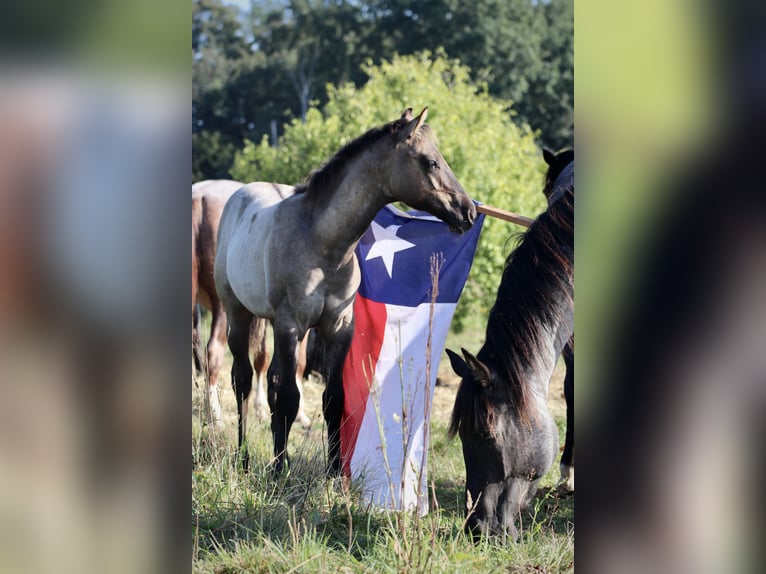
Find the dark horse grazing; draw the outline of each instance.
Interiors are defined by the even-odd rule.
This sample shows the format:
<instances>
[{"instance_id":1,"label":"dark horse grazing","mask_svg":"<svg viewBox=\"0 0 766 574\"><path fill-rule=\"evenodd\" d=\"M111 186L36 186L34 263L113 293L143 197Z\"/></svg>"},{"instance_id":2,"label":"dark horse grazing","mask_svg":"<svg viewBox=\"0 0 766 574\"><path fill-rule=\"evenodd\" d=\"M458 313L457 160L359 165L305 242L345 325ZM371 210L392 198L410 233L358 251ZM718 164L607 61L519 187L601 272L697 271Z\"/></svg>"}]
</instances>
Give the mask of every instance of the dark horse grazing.
<instances>
[{"instance_id":1,"label":"dark horse grazing","mask_svg":"<svg viewBox=\"0 0 766 574\"><path fill-rule=\"evenodd\" d=\"M229 345L234 358L232 373L240 415L238 443L245 468L248 461L241 405L251 389L252 370L247 359L247 337L253 316L270 318L274 329L275 355L268 372L268 398L271 409L276 469L281 470L287 458L287 439L299 405L295 376L297 345L309 328L316 327L325 351L321 372L326 385L323 395L323 412L328 425L329 471L335 474L340 471L340 427L344 396L341 371L353 334L353 304L360 280L359 266L353 250L377 213L387 204L398 200L439 217L459 233L470 228L476 216L475 207L435 145L430 129L425 124L427 108L414 118L409 108L398 120L371 130L346 145L321 169L312 173L293 196L283 199L276 193L249 185L234 193L222 214L215 268L216 284L231 324Z\"/></svg>"},{"instance_id":2,"label":"dark horse grazing","mask_svg":"<svg viewBox=\"0 0 766 574\"><path fill-rule=\"evenodd\" d=\"M485 342L476 356L463 349L463 358L447 349L453 370L462 378L458 391L449 429L449 436L460 435L466 469L466 486L467 528L475 535L485 534L519 536L513 519L535 493L539 481L552 465L558 451L558 430L546 402L548 387L557 359L573 332L574 188L570 187L539 216L524 235L520 244L507 259L496 301L488 320Z\"/></svg>"},{"instance_id":3,"label":"dark horse grazing","mask_svg":"<svg viewBox=\"0 0 766 574\"><path fill-rule=\"evenodd\" d=\"M564 390L567 416L565 445L560 464L561 483L568 491L574 491L574 408L573 404L574 384L574 334L565 347L562 355L564 359L566 370L564 382ZM546 174L543 192L549 204L556 200L568 187L574 185L574 149L567 149L554 153L544 148L543 157L549 167Z\"/></svg>"},{"instance_id":4,"label":"dark horse grazing","mask_svg":"<svg viewBox=\"0 0 766 574\"><path fill-rule=\"evenodd\" d=\"M195 364L199 372L204 372L202 363L206 363L208 418L212 424L221 424L221 410L218 394L218 380L223 363L227 336L227 318L216 289L213 272L219 223L226 202L236 190L243 186L241 182L226 180L206 180L192 185L192 341ZM250 335L250 347L253 353L253 365L258 376L256 399L256 410L260 417L265 417L268 410L265 397L264 380L268 358L265 335L265 320L261 319L253 322ZM211 321L210 336L206 346L206 362L202 359L199 310L200 306L210 310L212 316ZM276 184L263 184L275 189L284 196L290 195L294 192L291 186ZM299 416L302 424L308 424L308 417L301 412ZM302 377L302 369L298 375Z\"/></svg>"}]
</instances>

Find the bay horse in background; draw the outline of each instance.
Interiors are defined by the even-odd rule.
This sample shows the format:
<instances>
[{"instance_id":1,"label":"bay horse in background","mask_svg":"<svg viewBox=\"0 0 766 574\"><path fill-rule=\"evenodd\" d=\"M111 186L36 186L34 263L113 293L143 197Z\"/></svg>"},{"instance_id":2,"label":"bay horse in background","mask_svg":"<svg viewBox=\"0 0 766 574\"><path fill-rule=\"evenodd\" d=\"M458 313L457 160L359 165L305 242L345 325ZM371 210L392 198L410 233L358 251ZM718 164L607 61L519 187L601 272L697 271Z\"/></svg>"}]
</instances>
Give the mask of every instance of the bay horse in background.
<instances>
[{"instance_id":1,"label":"bay horse in background","mask_svg":"<svg viewBox=\"0 0 766 574\"><path fill-rule=\"evenodd\" d=\"M266 317L273 323L275 355L268 372L268 400L271 408L275 471L280 471L287 460L288 436L297 412L299 396L295 378L297 346L310 328L316 327L325 353L320 372L325 383L322 406L328 433L328 470L332 475L340 472L340 426L344 403L342 368L354 332L353 305L361 277L354 249L378 212L390 202L401 201L441 218L457 233L471 228L476 216L476 209L437 148L429 127L425 123L427 107L416 118L408 108L397 121L372 129L344 146L320 169L312 173L291 197L283 198L273 189L253 184L241 188L229 199L221 219L215 265L215 282L230 322L229 346L234 358L232 373L240 417L238 441L244 469L248 464L243 407L252 383L252 369L246 357L248 334L253 317Z\"/></svg>"},{"instance_id":2,"label":"bay horse in background","mask_svg":"<svg viewBox=\"0 0 766 574\"><path fill-rule=\"evenodd\" d=\"M558 429L546 401L550 380L558 358L574 331L574 190L573 185L559 195L523 235L519 245L507 258L495 304L489 314L484 345L475 356L463 348L462 357L447 349L453 370L461 378L448 432L449 437L460 436L466 470L465 498L467 515L466 527L474 536L487 535L510 536L515 540L519 534L513 519L532 498L540 480L551 467L558 452Z\"/></svg>"},{"instance_id":3,"label":"bay horse in background","mask_svg":"<svg viewBox=\"0 0 766 574\"><path fill-rule=\"evenodd\" d=\"M218 381L223 364L227 337L227 320L225 311L216 291L213 273L219 222L225 203L243 183L230 180L206 180L192 185L192 342L195 367L200 374L206 371L207 391L207 408L209 421L218 426L221 422L221 410L218 392ZM250 349L253 354L253 366L258 375L255 400L256 414L261 420L269 416L265 388L265 375L268 362L268 353L266 347L266 319L260 319L253 322L250 334ZM211 311L211 326L204 359L201 350L201 306ZM284 196L292 194L292 186L268 183ZM305 427L311 422L301 408L298 419ZM302 379L303 371L300 367L306 362L302 360L298 364L299 368L298 377Z\"/></svg>"},{"instance_id":4,"label":"bay horse in background","mask_svg":"<svg viewBox=\"0 0 766 574\"><path fill-rule=\"evenodd\" d=\"M561 485L570 492L574 492L574 407L573 403L574 387L574 334L565 347L562 354L565 363L566 371L564 382L564 393L566 405L566 426L565 445L560 464ZM543 192L549 204L556 200L569 186L574 186L574 149L566 149L555 153L543 148L543 158L548 165Z\"/></svg>"}]
</instances>

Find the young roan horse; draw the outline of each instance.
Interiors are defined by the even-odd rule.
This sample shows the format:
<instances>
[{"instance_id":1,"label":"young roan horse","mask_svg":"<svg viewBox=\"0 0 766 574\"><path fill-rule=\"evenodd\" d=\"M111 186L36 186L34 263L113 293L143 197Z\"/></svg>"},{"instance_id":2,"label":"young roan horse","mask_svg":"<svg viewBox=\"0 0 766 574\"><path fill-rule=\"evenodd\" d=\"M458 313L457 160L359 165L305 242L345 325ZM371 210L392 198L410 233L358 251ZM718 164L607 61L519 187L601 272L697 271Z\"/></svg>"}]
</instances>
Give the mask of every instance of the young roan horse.
<instances>
[{"instance_id":1,"label":"young roan horse","mask_svg":"<svg viewBox=\"0 0 766 574\"><path fill-rule=\"evenodd\" d=\"M494 306L489 315L484 344L476 356L462 348L463 358L447 349L453 370L462 380L458 390L449 428L449 437L460 435L466 471L465 499L467 515L466 528L475 535L519 536L513 519L531 499L543 475L550 469L558 450L558 430L546 402L550 379L558 358L573 333L574 188L570 187L559 196L525 233L519 245L508 257Z\"/></svg>"},{"instance_id":2,"label":"young roan horse","mask_svg":"<svg viewBox=\"0 0 766 574\"><path fill-rule=\"evenodd\" d=\"M240 416L238 441L243 465L247 469L248 459L245 437L244 399L251 390L252 371L246 355L249 326L254 316L269 318L274 328L275 355L268 372L268 389L276 471L281 470L287 460L287 440L299 405L295 377L296 347L309 328L316 327L325 351L321 372L326 385L323 395L323 412L327 424L329 452L328 473L340 473L340 427L344 396L341 370L354 332L353 304L361 277L354 249L376 214L387 204L398 200L439 217L458 233L471 228L477 210L437 148L426 120L427 107L416 118L408 108L398 120L371 130L344 146L320 170L313 172L292 196L283 200L278 194L250 185L238 190L227 203L221 220L215 268L215 281L230 322L229 345L234 358L232 373Z\"/></svg>"},{"instance_id":3,"label":"young roan horse","mask_svg":"<svg viewBox=\"0 0 766 574\"><path fill-rule=\"evenodd\" d=\"M574 334L565 347L562 354L565 363L566 371L564 382L564 392L566 404L566 427L565 444L560 463L561 484L566 490L574 492L574 407L573 403L574 387ZM570 186L574 186L574 149L566 149L555 153L543 148L543 157L549 167L546 173L543 192L549 205L559 197Z\"/></svg>"},{"instance_id":4,"label":"young roan horse","mask_svg":"<svg viewBox=\"0 0 766 574\"><path fill-rule=\"evenodd\" d=\"M227 318L216 289L213 274L217 237L221 214L226 202L236 190L245 184L230 180L206 180L192 185L192 341L193 353L198 372L205 373L207 382L207 403L208 421L214 425L221 425L222 416L218 392L218 381L223 364L227 338ZM250 347L253 357L253 366L258 376L256 390L255 405L257 417L265 418L268 414L265 386L265 376L268 357L266 346L266 320L259 319L252 322L250 336ZM211 311L210 335L206 346L206 361L202 359L199 309L198 305ZM293 187L280 184L261 184L285 197L293 194ZM304 426L309 424L309 419L301 409L298 414L298 419ZM298 364L298 381L302 378L305 359Z\"/></svg>"}]
</instances>

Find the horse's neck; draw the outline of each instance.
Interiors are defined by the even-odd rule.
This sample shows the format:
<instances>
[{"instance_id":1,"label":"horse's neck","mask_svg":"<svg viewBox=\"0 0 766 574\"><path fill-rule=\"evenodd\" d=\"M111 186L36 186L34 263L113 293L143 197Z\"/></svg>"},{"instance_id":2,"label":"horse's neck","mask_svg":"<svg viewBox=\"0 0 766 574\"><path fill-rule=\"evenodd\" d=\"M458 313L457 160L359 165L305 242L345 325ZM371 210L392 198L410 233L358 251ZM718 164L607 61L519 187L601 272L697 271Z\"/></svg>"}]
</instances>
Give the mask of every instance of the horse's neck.
<instances>
[{"instance_id":1,"label":"horse's neck","mask_svg":"<svg viewBox=\"0 0 766 574\"><path fill-rule=\"evenodd\" d=\"M557 324L542 324L536 334L528 333L517 338L509 340L505 339L499 341L496 336L493 341L487 340L478 355L479 359L487 364L493 364L502 355L510 353L518 357L527 357L518 378L514 376L508 383L513 386L523 385L527 394L531 393L537 401L545 401L548 391L550 380L562 350L572 333L571 314L565 314ZM533 347L533 353L526 345L531 337L535 337L537 342Z\"/></svg>"},{"instance_id":2,"label":"horse's neck","mask_svg":"<svg viewBox=\"0 0 766 574\"><path fill-rule=\"evenodd\" d=\"M538 351L524 367L521 379L511 383L525 386L527 394L532 393L538 401L546 399L550 380L555 368L560 351L554 338L544 340L538 349Z\"/></svg>"},{"instance_id":3,"label":"horse's neck","mask_svg":"<svg viewBox=\"0 0 766 574\"><path fill-rule=\"evenodd\" d=\"M547 395L550 381L560 355L564 347L570 336L571 330L564 326L555 329L551 335L542 346L540 356L536 358L538 363L534 371L536 377L538 377L538 381L535 387L543 391L543 400Z\"/></svg>"},{"instance_id":4,"label":"horse's neck","mask_svg":"<svg viewBox=\"0 0 766 574\"><path fill-rule=\"evenodd\" d=\"M385 194L383 185L379 181L375 169L363 164L349 169L342 181L329 200L320 206L316 206L315 217L316 240L324 252L333 254L335 259L341 260L350 257L359 241L377 214L390 200Z\"/></svg>"}]
</instances>

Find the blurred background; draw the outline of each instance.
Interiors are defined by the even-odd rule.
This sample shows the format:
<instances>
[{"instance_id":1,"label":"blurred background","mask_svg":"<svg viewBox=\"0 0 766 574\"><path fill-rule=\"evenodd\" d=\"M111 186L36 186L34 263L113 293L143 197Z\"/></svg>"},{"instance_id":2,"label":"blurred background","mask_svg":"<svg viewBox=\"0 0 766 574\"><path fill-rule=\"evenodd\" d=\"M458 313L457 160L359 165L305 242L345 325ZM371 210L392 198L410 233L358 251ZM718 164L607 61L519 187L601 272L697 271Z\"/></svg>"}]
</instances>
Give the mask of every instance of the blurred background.
<instances>
[{"instance_id":1,"label":"blurred background","mask_svg":"<svg viewBox=\"0 0 766 574\"><path fill-rule=\"evenodd\" d=\"M188 37L189 7L185 2L74 1L21 3L5 6L0 30L0 326L0 569L5 572L142 572L175 570L178 563L188 567L186 512L190 490L188 474L188 421L186 416L190 402L185 384L188 374L188 315L188 193L191 152L189 122L191 107Z\"/></svg>"},{"instance_id":2,"label":"blurred background","mask_svg":"<svg viewBox=\"0 0 766 574\"><path fill-rule=\"evenodd\" d=\"M573 3L545 2L432 2L258 2L242 5L70 0L17 3L6 8L0 30L0 321L0 570L54 572L168 571L188 568L188 411L188 179L233 175L232 166L266 165L266 148L296 124L325 128L323 114L312 122L311 108L352 101L376 65L425 50L447 62L440 75L482 86L489 97L510 102L513 145L483 154L497 159L513 153L528 167L541 144L556 148L573 142L574 129L564 67L540 69L539 50L562 50L556 28ZM580 445L577 564L586 571L762 571L764 529L762 488L766 322L766 214L761 163L766 94L766 30L763 3L649 2L626 4L581 0L574 10L579 206L577 220L578 441ZM368 116L348 105L349 126L368 125ZM519 178L531 181L540 173L533 164ZM456 119L443 112L432 120L446 126ZM188 25L192 14L192 59L189 67ZM402 110L384 110L386 122ZM433 71L437 57L420 63ZM454 63L453 45L465 53Z\"/></svg>"}]
</instances>

